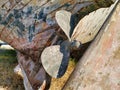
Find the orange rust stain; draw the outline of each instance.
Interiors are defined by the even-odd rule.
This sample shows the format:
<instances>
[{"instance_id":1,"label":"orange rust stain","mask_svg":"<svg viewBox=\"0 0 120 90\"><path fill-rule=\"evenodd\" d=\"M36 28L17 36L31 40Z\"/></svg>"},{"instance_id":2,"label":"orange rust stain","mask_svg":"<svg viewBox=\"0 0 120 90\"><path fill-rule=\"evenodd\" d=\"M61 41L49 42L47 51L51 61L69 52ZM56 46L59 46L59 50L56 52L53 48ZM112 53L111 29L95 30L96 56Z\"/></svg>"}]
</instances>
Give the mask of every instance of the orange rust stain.
<instances>
[{"instance_id":1,"label":"orange rust stain","mask_svg":"<svg viewBox=\"0 0 120 90\"><path fill-rule=\"evenodd\" d=\"M40 23L42 24L43 30L49 27L49 25L45 22Z\"/></svg>"}]
</instances>

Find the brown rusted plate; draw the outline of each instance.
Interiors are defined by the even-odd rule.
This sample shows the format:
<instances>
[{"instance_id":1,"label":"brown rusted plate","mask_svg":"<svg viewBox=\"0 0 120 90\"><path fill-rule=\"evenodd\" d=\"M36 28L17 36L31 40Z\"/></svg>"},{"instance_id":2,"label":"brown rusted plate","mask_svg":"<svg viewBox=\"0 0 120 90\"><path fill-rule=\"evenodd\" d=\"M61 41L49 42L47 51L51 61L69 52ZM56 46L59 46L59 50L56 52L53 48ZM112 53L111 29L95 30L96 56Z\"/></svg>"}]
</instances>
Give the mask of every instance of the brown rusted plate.
<instances>
[{"instance_id":1,"label":"brown rusted plate","mask_svg":"<svg viewBox=\"0 0 120 90\"><path fill-rule=\"evenodd\" d=\"M63 46L57 45L53 45L55 46L51 46L46 48L45 49L42 53L41 58L42 63L44 68L49 75L55 78L59 78L64 75L65 72L67 68L69 59L69 51L66 46L62 45Z\"/></svg>"}]
</instances>

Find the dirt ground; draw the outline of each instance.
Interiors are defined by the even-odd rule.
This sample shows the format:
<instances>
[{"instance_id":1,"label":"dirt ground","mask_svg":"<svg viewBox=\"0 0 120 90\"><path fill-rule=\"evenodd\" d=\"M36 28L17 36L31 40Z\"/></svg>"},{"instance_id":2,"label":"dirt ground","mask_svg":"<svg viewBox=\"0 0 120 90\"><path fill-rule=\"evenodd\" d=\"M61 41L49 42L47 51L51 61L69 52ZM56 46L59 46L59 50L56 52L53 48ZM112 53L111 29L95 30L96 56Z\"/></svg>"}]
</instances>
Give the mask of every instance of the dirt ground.
<instances>
[{"instance_id":1,"label":"dirt ground","mask_svg":"<svg viewBox=\"0 0 120 90\"><path fill-rule=\"evenodd\" d=\"M15 74L13 69L15 69L13 68L17 65L16 52L13 50L6 50L0 49L0 90L24 90L23 82L21 77Z\"/></svg>"}]
</instances>

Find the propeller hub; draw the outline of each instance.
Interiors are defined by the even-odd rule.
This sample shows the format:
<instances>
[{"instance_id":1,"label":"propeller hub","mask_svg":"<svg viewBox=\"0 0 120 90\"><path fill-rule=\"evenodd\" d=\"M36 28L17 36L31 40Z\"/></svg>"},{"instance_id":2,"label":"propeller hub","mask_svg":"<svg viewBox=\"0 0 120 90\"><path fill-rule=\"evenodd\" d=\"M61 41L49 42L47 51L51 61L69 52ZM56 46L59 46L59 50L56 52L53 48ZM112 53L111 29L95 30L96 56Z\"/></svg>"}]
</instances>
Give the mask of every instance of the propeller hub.
<instances>
[{"instance_id":1,"label":"propeller hub","mask_svg":"<svg viewBox=\"0 0 120 90\"><path fill-rule=\"evenodd\" d=\"M82 43L76 40L73 40L70 45L70 48L74 50L78 49L79 47L80 49L81 44Z\"/></svg>"}]
</instances>

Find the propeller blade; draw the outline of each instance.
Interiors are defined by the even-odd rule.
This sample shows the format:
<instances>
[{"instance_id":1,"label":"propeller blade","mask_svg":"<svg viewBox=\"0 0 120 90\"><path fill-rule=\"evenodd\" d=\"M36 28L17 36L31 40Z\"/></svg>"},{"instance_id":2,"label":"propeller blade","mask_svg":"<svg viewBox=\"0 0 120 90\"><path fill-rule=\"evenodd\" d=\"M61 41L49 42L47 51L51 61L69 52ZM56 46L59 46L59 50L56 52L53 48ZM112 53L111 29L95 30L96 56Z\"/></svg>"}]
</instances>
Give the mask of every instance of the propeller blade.
<instances>
[{"instance_id":1,"label":"propeller blade","mask_svg":"<svg viewBox=\"0 0 120 90\"><path fill-rule=\"evenodd\" d=\"M42 53L41 58L42 63L44 68L49 75L55 78L59 78L64 75L65 72L67 68L69 59L69 51L67 47L63 45L64 46L57 45L53 45L55 46L51 46L46 48L45 49Z\"/></svg>"},{"instance_id":2,"label":"propeller blade","mask_svg":"<svg viewBox=\"0 0 120 90\"><path fill-rule=\"evenodd\" d=\"M71 39L70 38L71 27L70 25L71 19L71 13L64 10L59 10L61 11L57 11L55 17L58 24L64 32L68 38L70 42Z\"/></svg>"},{"instance_id":3,"label":"propeller blade","mask_svg":"<svg viewBox=\"0 0 120 90\"><path fill-rule=\"evenodd\" d=\"M104 23L109 15L111 11L112 10L107 8L103 8L101 9L100 9L91 13L83 18L84 19L81 19L75 28L71 37L72 40L80 41L82 44L89 42L94 39L97 34ZM99 15L101 17L98 17L98 13Z\"/></svg>"}]
</instances>

